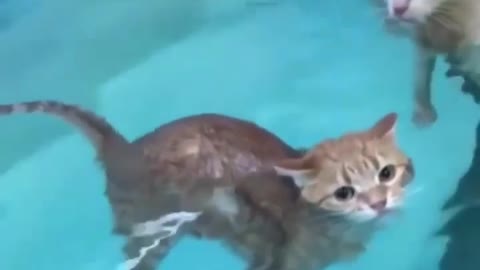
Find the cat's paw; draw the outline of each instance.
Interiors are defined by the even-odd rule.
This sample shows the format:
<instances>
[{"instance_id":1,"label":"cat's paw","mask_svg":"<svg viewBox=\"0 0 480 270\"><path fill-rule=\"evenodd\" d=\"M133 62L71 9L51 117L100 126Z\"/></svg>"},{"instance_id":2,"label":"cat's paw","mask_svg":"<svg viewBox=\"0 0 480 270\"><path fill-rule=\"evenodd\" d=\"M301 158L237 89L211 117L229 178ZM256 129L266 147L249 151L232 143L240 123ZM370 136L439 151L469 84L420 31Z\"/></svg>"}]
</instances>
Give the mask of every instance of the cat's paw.
<instances>
[{"instance_id":1,"label":"cat's paw","mask_svg":"<svg viewBox=\"0 0 480 270\"><path fill-rule=\"evenodd\" d=\"M417 106L417 107L413 114L412 119L412 120L416 126L420 128L427 127L431 125L437 120L438 116L436 110L432 105L427 105L429 106Z\"/></svg>"}]
</instances>

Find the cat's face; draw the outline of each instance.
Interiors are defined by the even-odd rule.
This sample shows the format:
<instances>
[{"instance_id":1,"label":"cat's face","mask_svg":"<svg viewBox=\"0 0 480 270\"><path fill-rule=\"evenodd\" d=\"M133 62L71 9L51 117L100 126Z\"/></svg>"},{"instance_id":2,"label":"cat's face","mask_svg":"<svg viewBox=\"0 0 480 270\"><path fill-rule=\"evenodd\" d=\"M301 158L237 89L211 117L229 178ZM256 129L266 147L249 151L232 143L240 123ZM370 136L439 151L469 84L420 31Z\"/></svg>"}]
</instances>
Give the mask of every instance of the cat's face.
<instances>
[{"instance_id":1,"label":"cat's face","mask_svg":"<svg viewBox=\"0 0 480 270\"><path fill-rule=\"evenodd\" d=\"M421 46L428 49L433 52L444 54L457 50L468 37L468 28L466 24L471 18L476 16L474 7L472 11L471 2L455 0L381 0L386 2L388 14L385 20L388 32L399 34L403 36L413 37L416 42Z\"/></svg>"},{"instance_id":2,"label":"cat's face","mask_svg":"<svg viewBox=\"0 0 480 270\"><path fill-rule=\"evenodd\" d=\"M425 22L429 15L433 13L440 4L446 0L384 0L386 4L388 14L388 18L400 21L414 23L421 23Z\"/></svg>"},{"instance_id":3,"label":"cat's face","mask_svg":"<svg viewBox=\"0 0 480 270\"><path fill-rule=\"evenodd\" d=\"M379 121L370 130L350 134L335 140L331 140L320 144L311 150L302 159L290 159L279 162L275 168L278 174L292 177L301 190L302 197L319 208L335 214L343 215L356 221L367 221L382 215L397 207L402 205L406 186L413 178L413 166L410 159L399 149L395 142L395 130L396 114L389 114Z\"/></svg>"}]
</instances>

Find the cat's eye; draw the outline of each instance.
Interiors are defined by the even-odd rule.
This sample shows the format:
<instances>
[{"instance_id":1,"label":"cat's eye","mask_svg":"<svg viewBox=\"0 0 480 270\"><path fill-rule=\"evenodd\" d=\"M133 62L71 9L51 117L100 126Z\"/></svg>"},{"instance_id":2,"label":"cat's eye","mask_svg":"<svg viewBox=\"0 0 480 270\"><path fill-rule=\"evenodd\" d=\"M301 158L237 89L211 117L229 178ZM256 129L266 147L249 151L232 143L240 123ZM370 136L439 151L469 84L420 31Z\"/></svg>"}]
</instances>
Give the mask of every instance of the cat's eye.
<instances>
[{"instance_id":1,"label":"cat's eye","mask_svg":"<svg viewBox=\"0 0 480 270\"><path fill-rule=\"evenodd\" d=\"M394 165L388 165L384 167L383 167L379 173L378 177L380 182L388 182L394 178L395 177L396 169Z\"/></svg>"},{"instance_id":2,"label":"cat's eye","mask_svg":"<svg viewBox=\"0 0 480 270\"><path fill-rule=\"evenodd\" d=\"M356 192L354 188L350 186L343 186L335 190L334 195L336 199L343 201L351 199L355 194Z\"/></svg>"}]
</instances>

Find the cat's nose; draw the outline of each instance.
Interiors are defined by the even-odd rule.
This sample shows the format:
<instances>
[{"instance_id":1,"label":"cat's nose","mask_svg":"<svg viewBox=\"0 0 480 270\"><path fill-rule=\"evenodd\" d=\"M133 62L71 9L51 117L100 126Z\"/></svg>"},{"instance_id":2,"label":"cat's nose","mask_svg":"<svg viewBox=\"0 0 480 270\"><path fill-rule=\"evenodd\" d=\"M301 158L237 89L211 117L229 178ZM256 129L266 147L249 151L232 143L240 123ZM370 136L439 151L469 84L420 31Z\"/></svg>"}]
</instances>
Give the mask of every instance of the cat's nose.
<instances>
[{"instance_id":1,"label":"cat's nose","mask_svg":"<svg viewBox=\"0 0 480 270\"><path fill-rule=\"evenodd\" d=\"M395 6L393 9L393 11L394 15L399 17L403 16L403 15L408 9L408 5L398 5L400 6Z\"/></svg>"},{"instance_id":2,"label":"cat's nose","mask_svg":"<svg viewBox=\"0 0 480 270\"><path fill-rule=\"evenodd\" d=\"M381 200L377 202L370 205L370 207L374 210L379 211L384 210L387 204L387 200Z\"/></svg>"}]
</instances>

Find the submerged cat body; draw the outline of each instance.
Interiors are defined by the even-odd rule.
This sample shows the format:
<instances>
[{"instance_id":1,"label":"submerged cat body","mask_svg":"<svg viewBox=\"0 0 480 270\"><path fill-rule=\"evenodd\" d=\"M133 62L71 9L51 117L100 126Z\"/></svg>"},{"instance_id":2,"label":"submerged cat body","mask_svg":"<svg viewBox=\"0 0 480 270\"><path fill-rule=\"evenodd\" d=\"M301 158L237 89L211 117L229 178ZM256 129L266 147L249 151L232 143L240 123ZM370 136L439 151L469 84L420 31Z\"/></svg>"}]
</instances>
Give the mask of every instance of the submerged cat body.
<instances>
[{"instance_id":1,"label":"submerged cat body","mask_svg":"<svg viewBox=\"0 0 480 270\"><path fill-rule=\"evenodd\" d=\"M414 121L420 125L432 124L436 119L437 114L431 99L431 82L437 56L447 56L452 69L465 79L466 83L463 88L468 92L479 90L480 86L480 1L476 0L385 0L390 20L412 27L412 36L416 42L417 50L415 76L415 97L416 109L414 113ZM473 92L474 97L480 94Z\"/></svg>"},{"instance_id":2,"label":"submerged cat body","mask_svg":"<svg viewBox=\"0 0 480 270\"><path fill-rule=\"evenodd\" d=\"M268 131L250 122L222 115L206 114L187 117L168 123L134 141L130 142L99 116L75 106L53 101L40 101L0 106L0 114L43 112L57 116L76 125L96 148L98 158L106 173L106 193L113 212L116 233L124 235L128 238L124 251L128 259L137 257L141 249L155 241L155 235L142 238L130 237L133 226L176 211L201 211L200 218L180 232L170 241L149 251L135 270L153 270L180 236L188 234L222 241L246 259L250 270L307 270L320 269L336 261L352 258L363 250L364 245L375 228L377 218L401 205L405 188L413 177L413 166L409 158L395 145L395 114L388 114L368 130L353 133L321 143L307 151L296 150Z\"/></svg>"}]
</instances>

